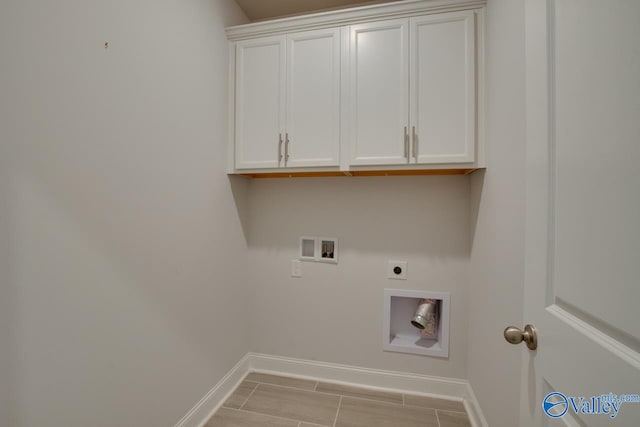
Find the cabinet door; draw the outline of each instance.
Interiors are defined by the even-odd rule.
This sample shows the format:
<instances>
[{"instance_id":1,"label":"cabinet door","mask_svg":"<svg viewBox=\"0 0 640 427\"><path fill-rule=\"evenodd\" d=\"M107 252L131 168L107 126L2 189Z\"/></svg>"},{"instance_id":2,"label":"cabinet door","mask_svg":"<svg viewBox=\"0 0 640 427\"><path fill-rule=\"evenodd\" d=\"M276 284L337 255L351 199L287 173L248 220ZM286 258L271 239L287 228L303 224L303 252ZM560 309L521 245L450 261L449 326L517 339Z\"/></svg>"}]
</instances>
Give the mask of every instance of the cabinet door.
<instances>
[{"instance_id":1,"label":"cabinet door","mask_svg":"<svg viewBox=\"0 0 640 427\"><path fill-rule=\"evenodd\" d=\"M408 19L399 19L351 26L350 32L350 57L349 136L351 148L350 165L388 165L409 163L406 147L405 129L408 125L408 93L409 89L408 70Z\"/></svg>"},{"instance_id":2,"label":"cabinet door","mask_svg":"<svg viewBox=\"0 0 640 427\"><path fill-rule=\"evenodd\" d=\"M237 42L236 48L236 92L235 161L236 169L278 168L279 164L279 144L280 136L284 137L285 71L285 36L276 36Z\"/></svg>"},{"instance_id":3,"label":"cabinet door","mask_svg":"<svg viewBox=\"0 0 640 427\"><path fill-rule=\"evenodd\" d=\"M340 33L338 28L304 32L287 36L287 98L286 131L288 140L286 166L291 167L322 166L339 166L340 120Z\"/></svg>"},{"instance_id":4,"label":"cabinet door","mask_svg":"<svg viewBox=\"0 0 640 427\"><path fill-rule=\"evenodd\" d=\"M410 79L411 163L450 163L473 162L475 158L476 99L475 78L475 27L474 12L465 11L410 18L411 67Z\"/></svg>"}]
</instances>

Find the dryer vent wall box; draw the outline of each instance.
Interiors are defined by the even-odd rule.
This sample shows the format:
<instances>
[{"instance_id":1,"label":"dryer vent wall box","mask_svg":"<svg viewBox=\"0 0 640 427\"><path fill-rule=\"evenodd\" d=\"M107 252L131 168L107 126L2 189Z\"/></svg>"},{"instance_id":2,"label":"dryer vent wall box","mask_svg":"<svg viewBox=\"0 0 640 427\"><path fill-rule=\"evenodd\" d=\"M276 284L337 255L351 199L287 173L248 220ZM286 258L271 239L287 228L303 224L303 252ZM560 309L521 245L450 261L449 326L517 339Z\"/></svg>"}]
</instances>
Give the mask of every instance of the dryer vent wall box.
<instances>
[{"instance_id":1,"label":"dryer vent wall box","mask_svg":"<svg viewBox=\"0 0 640 427\"><path fill-rule=\"evenodd\" d=\"M384 300L383 349L387 351L416 354L440 357L448 357L449 351L449 328L450 294L446 292L438 292L414 290L384 289ZM435 300L438 318L435 334L431 335L413 325L412 320L418 308L423 300Z\"/></svg>"}]
</instances>

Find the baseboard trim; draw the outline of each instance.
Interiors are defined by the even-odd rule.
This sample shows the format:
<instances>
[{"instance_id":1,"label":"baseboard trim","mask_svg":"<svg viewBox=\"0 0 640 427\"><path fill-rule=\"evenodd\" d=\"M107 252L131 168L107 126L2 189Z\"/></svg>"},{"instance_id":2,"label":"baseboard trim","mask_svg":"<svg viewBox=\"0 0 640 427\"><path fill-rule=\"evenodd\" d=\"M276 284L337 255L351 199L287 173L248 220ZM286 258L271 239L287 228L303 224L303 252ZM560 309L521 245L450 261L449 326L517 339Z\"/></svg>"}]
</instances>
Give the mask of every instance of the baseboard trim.
<instances>
[{"instance_id":1,"label":"baseboard trim","mask_svg":"<svg viewBox=\"0 0 640 427\"><path fill-rule=\"evenodd\" d=\"M473 427L489 427L488 423L485 418L475 394L472 388L470 383L467 383L467 388L465 397L464 402L465 408L469 416L471 423Z\"/></svg>"},{"instance_id":2,"label":"baseboard trim","mask_svg":"<svg viewBox=\"0 0 640 427\"><path fill-rule=\"evenodd\" d=\"M463 380L366 368L330 363L253 353L249 353L251 370L257 372L278 374L307 379L313 379L348 384L359 385L371 388L391 391L408 392L424 395L444 396L458 400L462 400L466 395L467 382Z\"/></svg>"},{"instance_id":3,"label":"baseboard trim","mask_svg":"<svg viewBox=\"0 0 640 427\"><path fill-rule=\"evenodd\" d=\"M256 372L287 376L296 378L318 380L358 386L387 391L404 392L463 401L473 427L488 427L477 400L469 383L464 380L367 368L255 353L249 353L223 378L177 423L175 427L203 427L206 422L223 403L249 372Z\"/></svg>"},{"instance_id":4,"label":"baseboard trim","mask_svg":"<svg viewBox=\"0 0 640 427\"><path fill-rule=\"evenodd\" d=\"M203 427L208 420L226 400L235 389L250 371L250 356L248 353L188 412L174 427Z\"/></svg>"}]
</instances>

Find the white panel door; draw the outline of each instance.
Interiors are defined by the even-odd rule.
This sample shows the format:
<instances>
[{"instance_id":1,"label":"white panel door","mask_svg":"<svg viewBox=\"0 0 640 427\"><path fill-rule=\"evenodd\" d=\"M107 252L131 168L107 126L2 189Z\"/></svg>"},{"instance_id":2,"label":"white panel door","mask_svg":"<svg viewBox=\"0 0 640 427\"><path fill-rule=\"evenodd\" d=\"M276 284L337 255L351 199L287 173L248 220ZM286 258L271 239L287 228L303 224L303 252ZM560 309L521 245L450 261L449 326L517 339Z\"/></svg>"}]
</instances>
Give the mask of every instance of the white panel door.
<instances>
[{"instance_id":1,"label":"white panel door","mask_svg":"<svg viewBox=\"0 0 640 427\"><path fill-rule=\"evenodd\" d=\"M410 114L411 136L411 163L454 163L473 162L475 158L475 129L476 125L475 94L475 17L473 11L458 12L410 18Z\"/></svg>"},{"instance_id":2,"label":"white panel door","mask_svg":"<svg viewBox=\"0 0 640 427\"><path fill-rule=\"evenodd\" d=\"M529 0L526 7L527 119L527 198L525 294L525 323L532 323L538 330L538 349L534 352L524 350L523 361L521 415L521 426L563 425L587 427L606 426L640 426L640 402L622 404L617 409L600 396L611 394L619 395L640 395L640 199L640 175L636 172L640 159L640 27L640 1L564 0ZM591 409L609 414L586 414Z\"/></svg>"},{"instance_id":3,"label":"white panel door","mask_svg":"<svg viewBox=\"0 0 640 427\"><path fill-rule=\"evenodd\" d=\"M408 74L408 19L399 19L351 26L350 32L350 74L349 119L351 154L350 165L387 165L408 163L408 96L409 87Z\"/></svg>"},{"instance_id":4,"label":"white panel door","mask_svg":"<svg viewBox=\"0 0 640 427\"><path fill-rule=\"evenodd\" d=\"M279 164L280 136L284 137L285 75L285 63L286 57L284 36L276 36L238 42L236 46L236 113L235 136L235 164L237 169L277 168Z\"/></svg>"},{"instance_id":5,"label":"white panel door","mask_svg":"<svg viewBox=\"0 0 640 427\"><path fill-rule=\"evenodd\" d=\"M328 166L339 166L340 125L340 31L337 27L325 30L309 31L287 36L287 100L285 162L285 167Z\"/></svg>"}]
</instances>

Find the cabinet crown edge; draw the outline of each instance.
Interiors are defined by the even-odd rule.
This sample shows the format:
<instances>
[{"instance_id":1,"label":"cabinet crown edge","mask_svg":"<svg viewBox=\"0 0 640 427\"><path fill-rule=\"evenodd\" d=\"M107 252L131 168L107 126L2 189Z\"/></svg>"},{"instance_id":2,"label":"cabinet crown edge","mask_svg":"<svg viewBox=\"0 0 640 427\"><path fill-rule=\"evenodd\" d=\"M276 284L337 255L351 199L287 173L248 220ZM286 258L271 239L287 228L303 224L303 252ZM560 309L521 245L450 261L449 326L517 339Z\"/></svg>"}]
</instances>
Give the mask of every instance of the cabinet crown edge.
<instances>
[{"instance_id":1,"label":"cabinet crown edge","mask_svg":"<svg viewBox=\"0 0 640 427\"><path fill-rule=\"evenodd\" d=\"M390 3L385 3L314 13L257 22L229 27L225 29L228 40L233 41L270 35L348 25L377 20L407 17L419 14L428 14L449 12L482 8L486 5L487 0L406 0Z\"/></svg>"}]
</instances>

